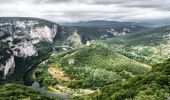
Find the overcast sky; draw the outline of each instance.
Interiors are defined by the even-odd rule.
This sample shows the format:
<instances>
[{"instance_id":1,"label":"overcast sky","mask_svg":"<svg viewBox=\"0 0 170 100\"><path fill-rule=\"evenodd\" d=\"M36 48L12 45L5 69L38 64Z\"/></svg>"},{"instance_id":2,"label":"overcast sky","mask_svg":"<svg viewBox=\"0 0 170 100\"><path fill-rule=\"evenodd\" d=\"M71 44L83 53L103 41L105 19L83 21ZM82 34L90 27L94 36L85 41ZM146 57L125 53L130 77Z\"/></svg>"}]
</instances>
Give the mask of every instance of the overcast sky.
<instances>
[{"instance_id":1,"label":"overcast sky","mask_svg":"<svg viewBox=\"0 0 170 100\"><path fill-rule=\"evenodd\" d=\"M42 18L58 22L78 21L93 20L106 20L127 21L137 21L158 20L166 20L170 19L170 0L0 0L0 16L4 16L25 17L35 17Z\"/></svg>"}]
</instances>

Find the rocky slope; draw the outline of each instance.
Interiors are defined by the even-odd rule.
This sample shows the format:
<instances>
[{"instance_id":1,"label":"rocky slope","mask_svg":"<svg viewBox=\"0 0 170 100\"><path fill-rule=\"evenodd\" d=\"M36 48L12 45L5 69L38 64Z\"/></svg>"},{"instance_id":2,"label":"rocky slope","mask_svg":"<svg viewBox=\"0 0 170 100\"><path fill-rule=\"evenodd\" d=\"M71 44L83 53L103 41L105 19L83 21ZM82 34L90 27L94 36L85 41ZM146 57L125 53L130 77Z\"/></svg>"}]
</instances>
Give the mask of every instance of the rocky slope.
<instances>
[{"instance_id":1,"label":"rocky slope","mask_svg":"<svg viewBox=\"0 0 170 100\"><path fill-rule=\"evenodd\" d=\"M53 42L53 40L56 36L57 38L58 30L58 25L52 22L46 21L41 19L29 18L11 18L3 17L5 18L0 18L0 43L4 45L1 49L1 51L3 54L1 52L0 56L0 61L1 59L0 66L0 71L1 75L5 80L6 76L7 76L11 75L14 71L15 67L23 67L21 66L16 66L21 64L16 64L18 57L26 61L23 62L27 62L27 58L32 57L36 57L40 56L39 53L39 48L38 48L35 46L43 41L49 42Z\"/></svg>"},{"instance_id":2,"label":"rocky slope","mask_svg":"<svg viewBox=\"0 0 170 100\"><path fill-rule=\"evenodd\" d=\"M128 22L124 22L110 21L94 20L92 21L79 22L71 23L61 23L62 26L66 26L64 27L63 28L63 33L64 33L68 32L67 33L77 30L79 34L83 37L84 37L84 40L92 40L98 38L105 38L117 36L122 35L128 34L141 31L148 29L149 28L140 23Z\"/></svg>"}]
</instances>

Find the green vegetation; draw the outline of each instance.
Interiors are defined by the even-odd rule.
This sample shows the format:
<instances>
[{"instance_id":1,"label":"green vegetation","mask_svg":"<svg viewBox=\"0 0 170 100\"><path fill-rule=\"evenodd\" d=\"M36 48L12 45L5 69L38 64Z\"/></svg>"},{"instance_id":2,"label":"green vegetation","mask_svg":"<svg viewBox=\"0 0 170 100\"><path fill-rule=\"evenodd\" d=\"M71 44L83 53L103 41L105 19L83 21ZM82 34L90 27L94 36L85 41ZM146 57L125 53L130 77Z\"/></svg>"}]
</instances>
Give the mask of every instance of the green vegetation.
<instances>
[{"instance_id":1,"label":"green vegetation","mask_svg":"<svg viewBox=\"0 0 170 100\"><path fill-rule=\"evenodd\" d=\"M40 83L44 86L47 87L51 85L53 86L57 84L58 83L60 82L53 77L53 76L48 73L48 66L44 64L40 64L38 67L38 69L37 69L35 74L38 81Z\"/></svg>"},{"instance_id":2,"label":"green vegetation","mask_svg":"<svg viewBox=\"0 0 170 100\"><path fill-rule=\"evenodd\" d=\"M0 62L2 62L11 56L12 52L11 51L5 43L1 42L0 43Z\"/></svg>"},{"instance_id":3,"label":"green vegetation","mask_svg":"<svg viewBox=\"0 0 170 100\"><path fill-rule=\"evenodd\" d=\"M155 65L151 71L143 75L140 75L133 77L126 81L116 84L111 84L104 87L103 87L99 93L96 93L91 95L93 100L165 100L169 97L170 89L170 76L169 78L170 72L170 60L169 60L165 62L164 63ZM80 98L78 99L82 99L84 98Z\"/></svg>"},{"instance_id":4,"label":"green vegetation","mask_svg":"<svg viewBox=\"0 0 170 100\"><path fill-rule=\"evenodd\" d=\"M58 39L54 41L54 46L60 46L65 45L77 48L79 48L83 46L82 42L83 42L82 38L81 37L78 33L79 32L74 31L76 32L70 32L70 34L67 34Z\"/></svg>"},{"instance_id":5,"label":"green vegetation","mask_svg":"<svg viewBox=\"0 0 170 100\"><path fill-rule=\"evenodd\" d=\"M112 38L105 40L97 40L95 43L102 45L108 48L113 49L122 54L132 59L138 60L138 61L150 64L153 64L160 63L169 58L169 53L170 55L169 49L170 45L169 44L170 36L169 38L170 27L169 29L170 26L165 26L163 27L157 28L149 30L145 30L147 31L132 34L123 36L120 36Z\"/></svg>"},{"instance_id":6,"label":"green vegetation","mask_svg":"<svg viewBox=\"0 0 170 100\"><path fill-rule=\"evenodd\" d=\"M130 59L120 54L110 50L102 46L98 45L91 45L91 46L78 49L52 56L49 60L45 63L40 64L36 72L35 73L37 80L42 84L46 86L54 86L57 84L61 83L66 85L71 88L89 88L96 89L96 88L104 86L108 84L115 83L122 81L139 74L142 74L150 69L148 65L143 64ZM65 82L62 80L56 79L47 71L50 67L59 68L63 71L64 71L65 76L69 76L70 80L71 81Z\"/></svg>"},{"instance_id":7,"label":"green vegetation","mask_svg":"<svg viewBox=\"0 0 170 100\"><path fill-rule=\"evenodd\" d=\"M46 96L44 95L46 94L41 94L41 93L30 88L24 86L13 84L7 84L3 85L0 85L0 100L55 100Z\"/></svg>"}]
</instances>

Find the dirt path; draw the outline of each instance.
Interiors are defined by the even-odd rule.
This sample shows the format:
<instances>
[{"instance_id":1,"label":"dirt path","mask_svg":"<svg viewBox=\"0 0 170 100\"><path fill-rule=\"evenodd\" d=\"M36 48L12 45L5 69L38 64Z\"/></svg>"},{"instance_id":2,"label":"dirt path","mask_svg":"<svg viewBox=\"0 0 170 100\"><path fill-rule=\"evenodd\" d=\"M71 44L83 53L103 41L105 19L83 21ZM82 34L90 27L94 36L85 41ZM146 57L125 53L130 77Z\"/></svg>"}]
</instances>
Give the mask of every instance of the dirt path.
<instances>
[{"instance_id":1,"label":"dirt path","mask_svg":"<svg viewBox=\"0 0 170 100\"><path fill-rule=\"evenodd\" d=\"M65 76L63 71L61 70L57 67L53 68L55 67L49 67L48 70L49 75L50 74L57 79L64 81L71 81L70 77Z\"/></svg>"}]
</instances>

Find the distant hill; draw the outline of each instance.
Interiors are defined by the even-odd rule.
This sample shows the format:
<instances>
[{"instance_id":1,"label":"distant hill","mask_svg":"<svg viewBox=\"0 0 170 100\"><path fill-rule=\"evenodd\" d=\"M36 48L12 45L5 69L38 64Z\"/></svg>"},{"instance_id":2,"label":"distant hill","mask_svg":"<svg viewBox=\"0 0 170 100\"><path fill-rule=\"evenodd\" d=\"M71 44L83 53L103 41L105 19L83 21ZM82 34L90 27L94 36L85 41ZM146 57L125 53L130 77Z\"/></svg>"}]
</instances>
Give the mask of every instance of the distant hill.
<instances>
[{"instance_id":1,"label":"distant hill","mask_svg":"<svg viewBox=\"0 0 170 100\"><path fill-rule=\"evenodd\" d=\"M162 62L167 59L169 58L170 51L169 46L170 48L169 42L170 44L170 26L165 26L161 27L158 27L153 29L147 30L140 32L123 36L120 36L112 38L105 40L101 40L95 41L98 43L106 46L110 48L117 48L118 51L121 52L127 56L131 57L132 58L137 59L141 61L145 61L147 63L158 63Z\"/></svg>"},{"instance_id":2,"label":"distant hill","mask_svg":"<svg viewBox=\"0 0 170 100\"><path fill-rule=\"evenodd\" d=\"M148 30L143 31L139 32L138 32L124 36L121 36L113 38L113 40L115 39L116 41L112 41L112 38L111 40L110 38L110 43L111 41L114 43L119 43L119 42L129 46L134 45L144 45L148 46L148 45L152 46L159 45L168 41L170 38L169 39L170 35L169 36L170 32L170 26L161 26L163 27L159 27Z\"/></svg>"},{"instance_id":3,"label":"distant hill","mask_svg":"<svg viewBox=\"0 0 170 100\"><path fill-rule=\"evenodd\" d=\"M76 30L77 32L80 36L82 36L84 42L87 42L89 40L100 39L104 38L108 38L122 35L131 34L137 32L138 32L149 29L149 27L143 25L143 24L131 22L123 22L111 21L95 20L93 21L80 22L70 23L59 23L63 26L62 29L61 33L63 34L67 33L71 33L70 34L75 32Z\"/></svg>"},{"instance_id":4,"label":"distant hill","mask_svg":"<svg viewBox=\"0 0 170 100\"><path fill-rule=\"evenodd\" d=\"M86 21L74 22L70 23L72 22L68 23L60 23L60 25L67 26L78 26L93 27L102 27L100 26L105 27L103 26L108 27L114 27L112 28L119 27L124 27L122 26L126 27L124 26L129 27L138 27L136 26L140 27L144 27L144 25L140 23L130 22L124 22L112 21L98 20L94 20L90 21Z\"/></svg>"}]
</instances>

